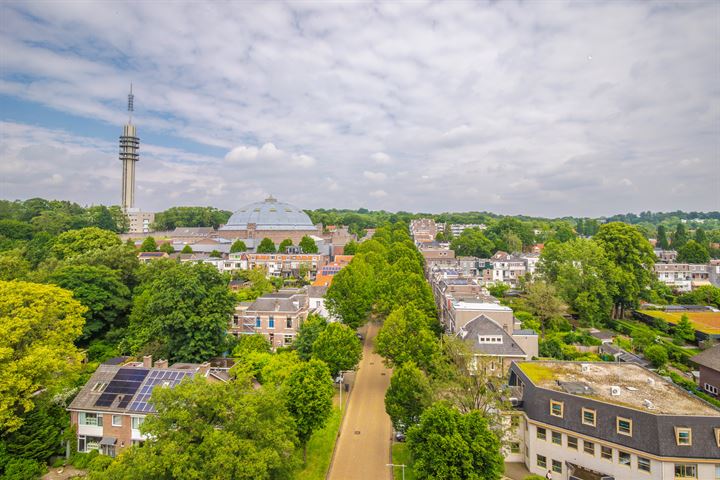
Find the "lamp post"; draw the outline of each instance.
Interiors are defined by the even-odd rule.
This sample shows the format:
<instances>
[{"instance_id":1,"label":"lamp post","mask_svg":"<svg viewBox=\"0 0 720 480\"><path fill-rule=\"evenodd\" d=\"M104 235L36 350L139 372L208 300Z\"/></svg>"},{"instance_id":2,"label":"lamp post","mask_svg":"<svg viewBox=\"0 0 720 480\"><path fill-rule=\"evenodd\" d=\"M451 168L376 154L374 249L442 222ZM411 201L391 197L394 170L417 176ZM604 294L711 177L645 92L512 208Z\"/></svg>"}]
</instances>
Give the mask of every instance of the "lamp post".
<instances>
[{"instance_id":1,"label":"lamp post","mask_svg":"<svg viewBox=\"0 0 720 480\"><path fill-rule=\"evenodd\" d=\"M340 405L341 413L343 408L342 399L342 393L344 389L344 374L347 373L355 371L353 370L348 370L342 371L342 369L339 373L339 378L341 379L340 384Z\"/></svg>"},{"instance_id":2,"label":"lamp post","mask_svg":"<svg viewBox=\"0 0 720 480\"><path fill-rule=\"evenodd\" d=\"M405 480L405 464L394 464L390 463L385 465L392 468L395 467L401 467L402 469L402 480Z\"/></svg>"}]
</instances>

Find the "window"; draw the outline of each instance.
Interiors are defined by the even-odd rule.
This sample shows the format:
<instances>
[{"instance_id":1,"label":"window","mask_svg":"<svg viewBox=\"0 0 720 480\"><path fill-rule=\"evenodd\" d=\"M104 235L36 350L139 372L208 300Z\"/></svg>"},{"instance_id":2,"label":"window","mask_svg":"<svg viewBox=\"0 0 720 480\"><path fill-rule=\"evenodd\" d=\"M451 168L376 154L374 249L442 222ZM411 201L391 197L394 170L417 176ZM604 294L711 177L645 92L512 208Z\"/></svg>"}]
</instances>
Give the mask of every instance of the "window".
<instances>
[{"instance_id":1,"label":"window","mask_svg":"<svg viewBox=\"0 0 720 480\"><path fill-rule=\"evenodd\" d=\"M592 454L590 455L595 455L595 444L584 439L583 444L585 453Z\"/></svg>"},{"instance_id":2,"label":"window","mask_svg":"<svg viewBox=\"0 0 720 480\"><path fill-rule=\"evenodd\" d=\"M269 316L268 324L268 328L273 329L275 328L275 323L274 316Z\"/></svg>"},{"instance_id":3,"label":"window","mask_svg":"<svg viewBox=\"0 0 720 480\"><path fill-rule=\"evenodd\" d=\"M707 383L704 384L704 389L708 392L712 394L717 395L718 393L718 389L717 387Z\"/></svg>"},{"instance_id":4,"label":"window","mask_svg":"<svg viewBox=\"0 0 720 480\"><path fill-rule=\"evenodd\" d=\"M287 317L286 320L286 328L291 329L293 328L293 322L291 317Z\"/></svg>"},{"instance_id":5,"label":"window","mask_svg":"<svg viewBox=\"0 0 720 480\"><path fill-rule=\"evenodd\" d=\"M291 345L293 342L293 336L291 335L287 334L285 335L284 336L284 345Z\"/></svg>"},{"instance_id":6,"label":"window","mask_svg":"<svg viewBox=\"0 0 720 480\"><path fill-rule=\"evenodd\" d=\"M139 429L139 428L142 423L144 419L144 417L131 417L131 428L134 429Z\"/></svg>"},{"instance_id":7,"label":"window","mask_svg":"<svg viewBox=\"0 0 720 480\"><path fill-rule=\"evenodd\" d=\"M612 448L604 446L601 446L601 457L606 460L613 461L613 452Z\"/></svg>"},{"instance_id":8,"label":"window","mask_svg":"<svg viewBox=\"0 0 720 480\"><path fill-rule=\"evenodd\" d=\"M255 319L255 327L257 328L261 328L261 319L258 315Z\"/></svg>"},{"instance_id":9,"label":"window","mask_svg":"<svg viewBox=\"0 0 720 480\"><path fill-rule=\"evenodd\" d=\"M585 425L596 426L596 411L593 409L582 408L582 423Z\"/></svg>"},{"instance_id":10,"label":"window","mask_svg":"<svg viewBox=\"0 0 720 480\"><path fill-rule=\"evenodd\" d=\"M520 443L518 442L511 442L510 445L510 451L515 454L520 453Z\"/></svg>"},{"instance_id":11,"label":"window","mask_svg":"<svg viewBox=\"0 0 720 480\"><path fill-rule=\"evenodd\" d=\"M562 434L559 432L551 431L551 439L552 443L559 445L562 445Z\"/></svg>"},{"instance_id":12,"label":"window","mask_svg":"<svg viewBox=\"0 0 720 480\"><path fill-rule=\"evenodd\" d=\"M552 460L552 470L557 473L562 473L562 462L557 460Z\"/></svg>"},{"instance_id":13,"label":"window","mask_svg":"<svg viewBox=\"0 0 720 480\"><path fill-rule=\"evenodd\" d=\"M550 414L553 416L562 418L563 416L563 402L552 400L550 400Z\"/></svg>"},{"instance_id":14,"label":"window","mask_svg":"<svg viewBox=\"0 0 720 480\"><path fill-rule=\"evenodd\" d=\"M693 464L675 464L674 469L674 478L679 479L693 479L697 478L697 465Z\"/></svg>"},{"instance_id":15,"label":"window","mask_svg":"<svg viewBox=\"0 0 720 480\"><path fill-rule=\"evenodd\" d=\"M541 455L537 455L536 458L537 466L541 468L546 468L547 466L547 461L546 457Z\"/></svg>"},{"instance_id":16,"label":"window","mask_svg":"<svg viewBox=\"0 0 720 480\"><path fill-rule=\"evenodd\" d=\"M677 445L682 446L688 446L692 445L692 433L690 428L680 427L675 427L675 431L676 441Z\"/></svg>"},{"instance_id":17,"label":"window","mask_svg":"<svg viewBox=\"0 0 720 480\"><path fill-rule=\"evenodd\" d=\"M720 465L715 465L715 478L716 480L720 480Z\"/></svg>"},{"instance_id":18,"label":"window","mask_svg":"<svg viewBox=\"0 0 720 480\"><path fill-rule=\"evenodd\" d=\"M627 452L619 451L618 450L618 454L619 464L625 466L630 467L631 463L631 454Z\"/></svg>"},{"instance_id":19,"label":"window","mask_svg":"<svg viewBox=\"0 0 720 480\"><path fill-rule=\"evenodd\" d=\"M103 425L103 418L102 414L92 413L80 412L78 418L78 423L81 425L93 426L97 426L102 427Z\"/></svg>"},{"instance_id":20,"label":"window","mask_svg":"<svg viewBox=\"0 0 720 480\"><path fill-rule=\"evenodd\" d=\"M112 415L112 426L122 426L122 415Z\"/></svg>"},{"instance_id":21,"label":"window","mask_svg":"<svg viewBox=\"0 0 720 480\"><path fill-rule=\"evenodd\" d=\"M617 433L628 436L632 436L632 420L622 417L617 417L616 422L616 429Z\"/></svg>"},{"instance_id":22,"label":"window","mask_svg":"<svg viewBox=\"0 0 720 480\"><path fill-rule=\"evenodd\" d=\"M638 455L637 460L637 466L639 470L647 472L651 472L651 463L650 459L643 457L639 457Z\"/></svg>"},{"instance_id":23,"label":"window","mask_svg":"<svg viewBox=\"0 0 720 480\"><path fill-rule=\"evenodd\" d=\"M573 449L577 450L578 448L578 439L577 437L567 436L567 447Z\"/></svg>"},{"instance_id":24,"label":"window","mask_svg":"<svg viewBox=\"0 0 720 480\"><path fill-rule=\"evenodd\" d=\"M78 452L85 452L86 444L86 437L84 436L78 436L78 444L77 448Z\"/></svg>"},{"instance_id":25,"label":"window","mask_svg":"<svg viewBox=\"0 0 720 480\"><path fill-rule=\"evenodd\" d=\"M538 427L537 430L537 438L540 439L545 440L546 438L546 429L544 428Z\"/></svg>"}]
</instances>

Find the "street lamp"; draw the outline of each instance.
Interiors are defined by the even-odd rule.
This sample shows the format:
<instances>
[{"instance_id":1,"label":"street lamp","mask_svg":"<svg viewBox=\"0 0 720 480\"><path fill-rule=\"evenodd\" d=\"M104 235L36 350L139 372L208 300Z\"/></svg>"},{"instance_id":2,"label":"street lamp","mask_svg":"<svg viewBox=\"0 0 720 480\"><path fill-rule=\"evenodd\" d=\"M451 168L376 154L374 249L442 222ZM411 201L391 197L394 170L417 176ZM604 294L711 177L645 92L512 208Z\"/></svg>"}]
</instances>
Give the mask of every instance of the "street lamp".
<instances>
[{"instance_id":1,"label":"street lamp","mask_svg":"<svg viewBox=\"0 0 720 480\"><path fill-rule=\"evenodd\" d=\"M405 464L394 464L390 463L392 464L386 464L386 466L391 467L401 467L402 469L402 480L405 480Z\"/></svg>"},{"instance_id":2,"label":"street lamp","mask_svg":"<svg viewBox=\"0 0 720 480\"><path fill-rule=\"evenodd\" d=\"M344 374L347 373L355 371L353 370L348 370L342 371L342 369L339 373L340 385L340 405L341 413L343 408L342 401L342 393L344 389Z\"/></svg>"}]
</instances>

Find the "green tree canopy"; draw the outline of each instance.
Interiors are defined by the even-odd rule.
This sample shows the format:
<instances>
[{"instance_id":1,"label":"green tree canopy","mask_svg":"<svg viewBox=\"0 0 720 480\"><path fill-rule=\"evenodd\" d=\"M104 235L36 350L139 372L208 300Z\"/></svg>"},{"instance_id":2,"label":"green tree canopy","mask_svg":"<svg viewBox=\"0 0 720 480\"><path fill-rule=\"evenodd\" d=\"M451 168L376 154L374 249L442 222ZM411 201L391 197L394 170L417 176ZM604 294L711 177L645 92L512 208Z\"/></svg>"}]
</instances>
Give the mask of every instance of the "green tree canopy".
<instances>
[{"instance_id":1,"label":"green tree canopy","mask_svg":"<svg viewBox=\"0 0 720 480\"><path fill-rule=\"evenodd\" d=\"M75 256L71 259L64 262L69 265L79 265L102 266L106 267L117 272L120 276L121 281L130 289L134 288L138 281L138 273L140 266L135 250L125 245L118 245L102 250L94 250Z\"/></svg>"},{"instance_id":2,"label":"green tree canopy","mask_svg":"<svg viewBox=\"0 0 720 480\"><path fill-rule=\"evenodd\" d=\"M21 249L15 249L2 252L0 252L0 280L25 280L30 270L31 266L29 262L23 258Z\"/></svg>"},{"instance_id":3,"label":"green tree canopy","mask_svg":"<svg viewBox=\"0 0 720 480\"><path fill-rule=\"evenodd\" d=\"M121 241L115 233L95 227L89 227L76 230L72 230L62 233L56 238L52 247L52 252L57 258L62 259L68 258L94 250L103 250L114 246L121 245Z\"/></svg>"},{"instance_id":4,"label":"green tree canopy","mask_svg":"<svg viewBox=\"0 0 720 480\"><path fill-rule=\"evenodd\" d=\"M491 431L486 418L479 412L475 411L463 415L453 408L441 403L436 403L425 410L420 419L420 423L408 429L408 446L415 460L414 471L419 479L468 480L499 480L504 470L503 456L500 451L501 443L497 435Z\"/></svg>"},{"instance_id":5,"label":"green tree canopy","mask_svg":"<svg viewBox=\"0 0 720 480\"><path fill-rule=\"evenodd\" d=\"M386 319L376 338L376 352L384 357L389 366L399 366L409 361L413 361L425 371L431 371L439 356L439 345L437 339L431 329L431 320L421 312L414 305L408 305L394 310Z\"/></svg>"},{"instance_id":6,"label":"green tree canopy","mask_svg":"<svg viewBox=\"0 0 720 480\"><path fill-rule=\"evenodd\" d=\"M689 237L686 229L684 224L681 222L678 223L675 231L672 237L672 245L673 249L677 250L683 246L688 241Z\"/></svg>"},{"instance_id":7,"label":"green tree canopy","mask_svg":"<svg viewBox=\"0 0 720 480\"><path fill-rule=\"evenodd\" d=\"M285 239L279 244L278 248L278 252L283 253L285 253L287 248L293 246L293 244L292 240L288 238L289 239Z\"/></svg>"},{"instance_id":8,"label":"green tree canopy","mask_svg":"<svg viewBox=\"0 0 720 480\"><path fill-rule=\"evenodd\" d=\"M238 338L237 343L233 351L233 356L235 357L244 358L248 353L253 352L270 353L271 349L271 345L264 335L260 334L253 334L251 335L243 335Z\"/></svg>"},{"instance_id":9,"label":"green tree canopy","mask_svg":"<svg viewBox=\"0 0 720 480\"><path fill-rule=\"evenodd\" d=\"M704 229L702 227L698 227L695 231L694 236L694 240L699 244L707 248L708 246L709 241Z\"/></svg>"},{"instance_id":10,"label":"green tree canopy","mask_svg":"<svg viewBox=\"0 0 720 480\"><path fill-rule=\"evenodd\" d=\"M192 247L188 244L187 244L182 248L181 253L184 254L192 254L193 252Z\"/></svg>"},{"instance_id":11,"label":"green tree canopy","mask_svg":"<svg viewBox=\"0 0 720 480\"><path fill-rule=\"evenodd\" d=\"M351 240L346 244L345 245L343 250L343 254L348 255L355 255L357 251L358 245L355 241Z\"/></svg>"},{"instance_id":12,"label":"green tree canopy","mask_svg":"<svg viewBox=\"0 0 720 480\"><path fill-rule=\"evenodd\" d=\"M294 419L298 437L303 447L305 461L307 454L307 443L313 432L321 428L329 417L332 409L332 399L334 390L329 368L323 361L313 359L303 363L295 369L286 382L283 391L286 399L288 410Z\"/></svg>"},{"instance_id":13,"label":"green tree canopy","mask_svg":"<svg viewBox=\"0 0 720 480\"><path fill-rule=\"evenodd\" d=\"M662 368L667 364L668 360L668 353L666 348L661 345L651 345L644 349L643 353L645 357L648 361L652 362L653 366L657 368Z\"/></svg>"},{"instance_id":14,"label":"green tree canopy","mask_svg":"<svg viewBox=\"0 0 720 480\"><path fill-rule=\"evenodd\" d=\"M465 229L460 235L451 241L450 248L455 251L456 256L472 256L482 258L489 258L495 251L495 244L489 239L477 228Z\"/></svg>"},{"instance_id":15,"label":"green tree canopy","mask_svg":"<svg viewBox=\"0 0 720 480\"><path fill-rule=\"evenodd\" d=\"M326 304L329 311L334 315L340 317L345 324L353 328L357 328L366 322L367 318L371 311L374 300L374 282L373 269L363 258L356 255L352 262L335 275L326 295Z\"/></svg>"},{"instance_id":16,"label":"green tree canopy","mask_svg":"<svg viewBox=\"0 0 720 480\"><path fill-rule=\"evenodd\" d=\"M230 250L230 253L238 253L247 251L247 247L245 243L241 240L237 240L232 243Z\"/></svg>"},{"instance_id":17,"label":"green tree canopy","mask_svg":"<svg viewBox=\"0 0 720 480\"><path fill-rule=\"evenodd\" d=\"M0 371L0 428L9 431L17 430L23 423L21 415L34 409L34 395L43 389L49 394L56 393L73 381L81 366L81 356L73 343L82 331L86 308L73 298L71 292L52 285L43 285L18 281L10 282L0 281L0 363L4 366Z\"/></svg>"},{"instance_id":18,"label":"green tree canopy","mask_svg":"<svg viewBox=\"0 0 720 480\"><path fill-rule=\"evenodd\" d=\"M683 314L681 318L674 328L674 335L677 339L691 342L695 340L695 330L687 315Z\"/></svg>"},{"instance_id":19,"label":"green tree canopy","mask_svg":"<svg viewBox=\"0 0 720 480\"><path fill-rule=\"evenodd\" d=\"M91 475L92 480L113 480L170 479L202 480L212 478L230 478L240 480L271 480L290 479L297 465L292 456L296 439L295 422L288 412L284 401L276 390L253 389L248 382L208 383L202 376L185 381L173 388L154 388L151 400L158 414L147 416L140 429L148 438L142 446L132 448L116 459L106 471Z\"/></svg>"},{"instance_id":20,"label":"green tree canopy","mask_svg":"<svg viewBox=\"0 0 720 480\"><path fill-rule=\"evenodd\" d=\"M131 304L131 294L129 289L122 281L119 273L105 266L81 265L67 265L59 268L51 274L49 281L65 289L72 291L75 298L88 309L84 315L86 320L81 338L85 344L98 337L112 328L123 326Z\"/></svg>"},{"instance_id":21,"label":"green tree canopy","mask_svg":"<svg viewBox=\"0 0 720 480\"><path fill-rule=\"evenodd\" d=\"M153 343L161 349L154 354L169 357L172 361L189 362L201 362L221 353L225 345L228 320L235 307L234 296L227 287L227 280L210 264L177 263L171 260L158 260L147 265L140 284L136 289L130 321L130 332L126 343L132 352L140 352Z\"/></svg>"},{"instance_id":22,"label":"green tree canopy","mask_svg":"<svg viewBox=\"0 0 720 480\"><path fill-rule=\"evenodd\" d=\"M706 305L713 306L720 309L720 288L712 285L703 285L681 295L677 298L679 304L694 305Z\"/></svg>"},{"instance_id":23,"label":"green tree canopy","mask_svg":"<svg viewBox=\"0 0 720 480\"><path fill-rule=\"evenodd\" d=\"M659 225L657 228L657 241L656 246L664 250L669 249L670 245L667 235L667 231L665 225Z\"/></svg>"},{"instance_id":24,"label":"green tree canopy","mask_svg":"<svg viewBox=\"0 0 720 480\"><path fill-rule=\"evenodd\" d=\"M139 249L143 252L155 252L158 250L158 246L153 236L147 236L143 241Z\"/></svg>"},{"instance_id":25,"label":"green tree canopy","mask_svg":"<svg viewBox=\"0 0 720 480\"><path fill-rule=\"evenodd\" d=\"M358 364L362 356L362 345L360 341L357 337L354 330L346 325L334 322L328 324L319 334L312 346L312 357L324 361L328 366L332 375L335 376L341 371L354 369Z\"/></svg>"},{"instance_id":26,"label":"green tree canopy","mask_svg":"<svg viewBox=\"0 0 720 480\"><path fill-rule=\"evenodd\" d=\"M565 312L566 307L563 301L557 296L557 292L553 285L543 281L536 281L527 286L526 296L526 300L528 304L537 317L541 320L543 335L547 326L553 318L560 316Z\"/></svg>"},{"instance_id":27,"label":"green tree canopy","mask_svg":"<svg viewBox=\"0 0 720 480\"><path fill-rule=\"evenodd\" d=\"M265 237L261 241L259 245L257 246L256 251L258 253L275 253L276 251L275 245L270 238Z\"/></svg>"},{"instance_id":28,"label":"green tree canopy","mask_svg":"<svg viewBox=\"0 0 720 480\"><path fill-rule=\"evenodd\" d=\"M299 247L301 248L304 253L318 253L318 247L315 241L311 237L307 236L303 236L299 243Z\"/></svg>"},{"instance_id":29,"label":"green tree canopy","mask_svg":"<svg viewBox=\"0 0 720 480\"><path fill-rule=\"evenodd\" d=\"M219 210L211 207L173 207L165 211L156 213L153 226L155 230L161 231L166 230L173 230L177 227L210 227L217 228L222 224L226 223L232 212Z\"/></svg>"},{"instance_id":30,"label":"green tree canopy","mask_svg":"<svg viewBox=\"0 0 720 480\"><path fill-rule=\"evenodd\" d=\"M164 242L166 243L161 244L158 249L160 252L164 252L170 254L175 253L175 250L172 244L168 242Z\"/></svg>"},{"instance_id":31,"label":"green tree canopy","mask_svg":"<svg viewBox=\"0 0 720 480\"><path fill-rule=\"evenodd\" d=\"M417 367L414 362L409 361L394 370L389 387L385 395L385 409L392 421L395 429L403 431L418 422L422 413L432 402L432 390L428 379L424 372Z\"/></svg>"},{"instance_id":32,"label":"green tree canopy","mask_svg":"<svg viewBox=\"0 0 720 480\"><path fill-rule=\"evenodd\" d=\"M313 345L317 338L325 329L328 324L326 319L319 315L311 313L299 328L295 341L293 342L293 346L297 351L299 356L304 362L311 358L313 351Z\"/></svg>"},{"instance_id":33,"label":"green tree canopy","mask_svg":"<svg viewBox=\"0 0 720 480\"><path fill-rule=\"evenodd\" d=\"M683 263L704 264L710 262L710 256L707 248L694 240L689 240L677 250L678 254L677 261Z\"/></svg>"}]
</instances>

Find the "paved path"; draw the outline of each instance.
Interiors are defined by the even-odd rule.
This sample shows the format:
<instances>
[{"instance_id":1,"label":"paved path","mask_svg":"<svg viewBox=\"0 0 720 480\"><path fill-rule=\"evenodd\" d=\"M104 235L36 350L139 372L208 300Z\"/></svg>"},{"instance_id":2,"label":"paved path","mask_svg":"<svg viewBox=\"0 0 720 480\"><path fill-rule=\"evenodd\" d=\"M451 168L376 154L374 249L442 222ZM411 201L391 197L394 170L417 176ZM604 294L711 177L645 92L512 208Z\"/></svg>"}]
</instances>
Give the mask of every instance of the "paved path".
<instances>
[{"instance_id":1,"label":"paved path","mask_svg":"<svg viewBox=\"0 0 720 480\"><path fill-rule=\"evenodd\" d=\"M367 327L363 356L359 366L349 404L337 443L334 459L328 476L328 480L383 480L392 478L390 468L386 466L390 461L390 442L392 435L392 426L384 407L384 396L390 382L391 371L384 366L381 357L373 352L374 342L379 326L370 323Z\"/></svg>"}]
</instances>

